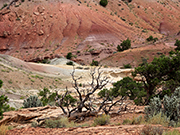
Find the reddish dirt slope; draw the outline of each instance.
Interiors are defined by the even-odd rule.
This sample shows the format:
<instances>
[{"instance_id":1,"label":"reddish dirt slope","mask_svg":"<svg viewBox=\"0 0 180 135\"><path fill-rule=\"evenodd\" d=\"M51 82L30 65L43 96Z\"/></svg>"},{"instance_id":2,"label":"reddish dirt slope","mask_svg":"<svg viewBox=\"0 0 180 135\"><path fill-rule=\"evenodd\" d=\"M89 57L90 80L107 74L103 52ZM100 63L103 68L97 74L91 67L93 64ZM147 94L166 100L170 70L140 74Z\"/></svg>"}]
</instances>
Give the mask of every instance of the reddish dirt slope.
<instances>
[{"instance_id":1,"label":"reddish dirt slope","mask_svg":"<svg viewBox=\"0 0 180 135\"><path fill-rule=\"evenodd\" d=\"M11 55L27 61L38 61L47 58L52 58L61 56L65 56L68 52L72 52L75 56L74 60L78 62L88 64L93 59L101 60L113 54L116 50L116 46L129 37L132 42L132 46L141 46L141 44L145 42L146 38L152 35L160 39L161 38L169 35L172 36L176 35L179 31L179 25L178 23L180 10L179 6L179 2L166 1L162 2L162 1L157 2L156 0L134 0L128 4L122 1L115 0L109 2L106 8L99 6L98 1L86 1L84 0L80 2L71 0L67 1L43 1L38 0L34 1L25 1L20 4L16 2L16 6L11 6L10 10L3 9L0 13L0 53Z\"/></svg>"}]
</instances>

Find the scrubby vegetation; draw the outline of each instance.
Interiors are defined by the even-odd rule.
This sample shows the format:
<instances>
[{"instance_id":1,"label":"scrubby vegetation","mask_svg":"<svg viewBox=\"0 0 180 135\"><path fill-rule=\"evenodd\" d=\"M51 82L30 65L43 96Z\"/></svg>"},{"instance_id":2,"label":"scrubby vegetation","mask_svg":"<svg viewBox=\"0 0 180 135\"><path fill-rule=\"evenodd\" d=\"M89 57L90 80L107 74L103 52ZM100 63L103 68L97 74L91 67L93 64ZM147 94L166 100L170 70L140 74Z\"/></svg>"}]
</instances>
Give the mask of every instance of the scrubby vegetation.
<instances>
[{"instance_id":1,"label":"scrubby vegetation","mask_svg":"<svg viewBox=\"0 0 180 135\"><path fill-rule=\"evenodd\" d=\"M43 126L45 126L47 128L58 128L69 127L73 127L75 125L74 122L69 122L68 118L66 117L62 117L62 118L54 120L52 119L47 119L44 124Z\"/></svg>"},{"instance_id":2,"label":"scrubby vegetation","mask_svg":"<svg viewBox=\"0 0 180 135\"><path fill-rule=\"evenodd\" d=\"M117 50L120 52L126 50L128 50L131 46L131 40L129 40L129 37L128 39L123 41L120 45L117 46Z\"/></svg>"},{"instance_id":3,"label":"scrubby vegetation","mask_svg":"<svg viewBox=\"0 0 180 135\"><path fill-rule=\"evenodd\" d=\"M93 62L89 65L94 66L98 66L99 64L99 62L94 60L91 61Z\"/></svg>"},{"instance_id":4,"label":"scrubby vegetation","mask_svg":"<svg viewBox=\"0 0 180 135\"><path fill-rule=\"evenodd\" d=\"M125 69L127 68L131 68L133 67L129 64L125 64L123 65Z\"/></svg>"},{"instance_id":5,"label":"scrubby vegetation","mask_svg":"<svg viewBox=\"0 0 180 135\"><path fill-rule=\"evenodd\" d=\"M72 53L70 51L66 56L67 59L71 59L72 57Z\"/></svg>"},{"instance_id":6,"label":"scrubby vegetation","mask_svg":"<svg viewBox=\"0 0 180 135\"><path fill-rule=\"evenodd\" d=\"M38 99L38 97L34 95L35 96L30 96L29 98L25 99L23 103L24 107L25 108L38 107L43 106L42 102Z\"/></svg>"},{"instance_id":7,"label":"scrubby vegetation","mask_svg":"<svg viewBox=\"0 0 180 135\"><path fill-rule=\"evenodd\" d=\"M10 106L7 104L8 102L9 101L7 96L3 95L1 95L0 98L0 121L3 117L3 112L5 112L11 110ZM0 79L0 89L2 87L3 83L2 79L1 81Z\"/></svg>"},{"instance_id":8,"label":"scrubby vegetation","mask_svg":"<svg viewBox=\"0 0 180 135\"><path fill-rule=\"evenodd\" d=\"M74 65L72 61L70 61L65 64L67 65Z\"/></svg>"},{"instance_id":9,"label":"scrubby vegetation","mask_svg":"<svg viewBox=\"0 0 180 135\"><path fill-rule=\"evenodd\" d=\"M177 39L174 45L176 46L175 50L180 50L180 40Z\"/></svg>"},{"instance_id":10,"label":"scrubby vegetation","mask_svg":"<svg viewBox=\"0 0 180 135\"><path fill-rule=\"evenodd\" d=\"M100 126L105 125L109 124L110 120L110 116L108 115L104 115L106 114L103 115L98 117L94 119L94 126L98 125L102 125Z\"/></svg>"},{"instance_id":11,"label":"scrubby vegetation","mask_svg":"<svg viewBox=\"0 0 180 135\"><path fill-rule=\"evenodd\" d=\"M153 36L150 36L146 39L148 42L153 41L154 43L159 39L157 38L153 38Z\"/></svg>"},{"instance_id":12,"label":"scrubby vegetation","mask_svg":"<svg viewBox=\"0 0 180 135\"><path fill-rule=\"evenodd\" d=\"M101 0L100 3L101 6L106 7L108 3L108 1L106 0Z\"/></svg>"},{"instance_id":13,"label":"scrubby vegetation","mask_svg":"<svg viewBox=\"0 0 180 135\"><path fill-rule=\"evenodd\" d=\"M146 104L148 103L153 96L158 95L162 99L166 94L170 95L175 89L175 88L179 86L180 82L179 77L178 77L180 74L179 69L180 71L180 54L179 52L176 52L172 53L168 56L162 55L158 58L154 58L154 59L151 63L147 63L147 61L146 61L139 65L140 66L134 69L136 70L132 73L135 78L138 75L142 76L141 77L141 82L143 82L143 87L146 91L147 93L146 100ZM163 90L158 93L156 93L156 90L161 87L162 89Z\"/></svg>"},{"instance_id":14,"label":"scrubby vegetation","mask_svg":"<svg viewBox=\"0 0 180 135\"><path fill-rule=\"evenodd\" d=\"M156 120L159 121L159 122L162 121L162 123L167 123L167 126L178 126L180 125L179 121L180 115L180 87L178 87L171 96L164 95L163 101L162 103L159 97L154 97L154 98L150 100L150 103L148 107L145 107L145 117L147 121L152 121L154 118L154 116ZM159 119L157 120L157 117L159 117Z\"/></svg>"},{"instance_id":15,"label":"scrubby vegetation","mask_svg":"<svg viewBox=\"0 0 180 135\"><path fill-rule=\"evenodd\" d=\"M113 84L113 88L109 90L105 89L102 90L97 94L101 97L105 97L107 94L110 95L111 98L121 96L129 97L130 100L134 100L135 104L139 105L143 105L144 104L143 100L143 96L144 97L146 96L146 92L144 88L143 89L143 85L142 83L138 83L135 81L133 81L133 79L129 77L126 77L122 79L123 80L117 81L117 82Z\"/></svg>"}]
</instances>

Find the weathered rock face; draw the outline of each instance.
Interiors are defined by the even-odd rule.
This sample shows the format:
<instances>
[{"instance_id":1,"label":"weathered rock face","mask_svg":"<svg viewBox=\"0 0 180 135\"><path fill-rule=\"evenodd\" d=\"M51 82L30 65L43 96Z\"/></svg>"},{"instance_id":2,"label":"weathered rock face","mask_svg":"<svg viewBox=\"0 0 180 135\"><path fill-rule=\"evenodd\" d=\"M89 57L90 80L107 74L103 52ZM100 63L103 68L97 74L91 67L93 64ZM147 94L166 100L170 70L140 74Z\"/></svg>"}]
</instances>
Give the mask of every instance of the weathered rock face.
<instances>
[{"instance_id":1,"label":"weathered rock face","mask_svg":"<svg viewBox=\"0 0 180 135\"><path fill-rule=\"evenodd\" d=\"M3 115L4 118L0 121L0 125L6 123L12 122L21 123L31 123L33 121L40 120L38 121L44 120L48 118L57 118L63 114L60 108L56 107L46 106L45 107L41 107L33 108L22 109L18 111L16 111L4 112Z\"/></svg>"},{"instance_id":2,"label":"weathered rock face","mask_svg":"<svg viewBox=\"0 0 180 135\"><path fill-rule=\"evenodd\" d=\"M18 123L22 124L36 122L40 124L44 122L46 119L55 118L59 118L63 116L65 116L64 115L60 107L50 106L47 106L43 107L37 107L31 108L21 109L17 111L4 112L3 114L3 118L4 119L0 120L0 125L5 123L8 124L14 122L14 123ZM124 106L120 106L122 107L121 110L122 110L121 114L134 113L138 114L140 113L144 113L144 107L138 107L134 105L131 104L130 106L126 106L124 103ZM92 116L94 116L102 114L102 112L88 112L87 110L83 110L83 112L82 113L72 114L72 116L68 119L72 120L76 120L78 118L83 117L87 115L87 117ZM117 106L114 112L110 112L110 115L118 115L117 112L118 108ZM131 101L126 101L130 103ZM97 103L96 103L97 105L99 104ZM127 109L124 109L125 108Z\"/></svg>"}]
</instances>

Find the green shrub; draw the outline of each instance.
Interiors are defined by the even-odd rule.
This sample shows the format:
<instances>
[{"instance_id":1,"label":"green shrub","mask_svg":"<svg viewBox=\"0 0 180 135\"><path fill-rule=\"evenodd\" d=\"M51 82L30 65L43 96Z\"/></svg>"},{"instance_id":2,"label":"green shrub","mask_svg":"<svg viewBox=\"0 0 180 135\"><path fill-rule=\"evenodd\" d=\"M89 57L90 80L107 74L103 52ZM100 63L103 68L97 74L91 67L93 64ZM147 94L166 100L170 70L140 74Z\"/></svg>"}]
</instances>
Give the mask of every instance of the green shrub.
<instances>
[{"instance_id":1,"label":"green shrub","mask_svg":"<svg viewBox=\"0 0 180 135\"><path fill-rule=\"evenodd\" d=\"M119 51L123 51L129 49L131 46L131 40L129 40L129 37L128 39L123 41L120 45L117 46L117 50Z\"/></svg>"},{"instance_id":2,"label":"green shrub","mask_svg":"<svg viewBox=\"0 0 180 135\"><path fill-rule=\"evenodd\" d=\"M106 7L108 3L108 1L106 0L101 0L100 3L101 6Z\"/></svg>"},{"instance_id":3,"label":"green shrub","mask_svg":"<svg viewBox=\"0 0 180 135\"><path fill-rule=\"evenodd\" d=\"M177 39L174 45L175 46L176 46L175 50L180 50L180 40Z\"/></svg>"},{"instance_id":4,"label":"green shrub","mask_svg":"<svg viewBox=\"0 0 180 135\"><path fill-rule=\"evenodd\" d=\"M99 62L97 61L92 60L92 63L89 65L94 66L98 66L99 64Z\"/></svg>"},{"instance_id":5,"label":"green shrub","mask_svg":"<svg viewBox=\"0 0 180 135\"><path fill-rule=\"evenodd\" d=\"M150 36L146 39L148 42L153 41L154 44L158 39L159 38L153 38L153 36Z\"/></svg>"},{"instance_id":6,"label":"green shrub","mask_svg":"<svg viewBox=\"0 0 180 135\"><path fill-rule=\"evenodd\" d=\"M70 51L66 56L67 59L71 59L72 57L72 53Z\"/></svg>"},{"instance_id":7,"label":"green shrub","mask_svg":"<svg viewBox=\"0 0 180 135\"><path fill-rule=\"evenodd\" d=\"M47 105L48 101L49 101L47 97L49 96L47 95L51 93L50 92L48 88L44 87L44 89L38 93L38 96L42 96L41 100L43 104L43 106Z\"/></svg>"},{"instance_id":8,"label":"green shrub","mask_svg":"<svg viewBox=\"0 0 180 135\"><path fill-rule=\"evenodd\" d=\"M103 114L103 115L98 117L94 119L94 126L98 125L102 125L100 126L105 125L109 124L110 120L110 116L108 115Z\"/></svg>"},{"instance_id":9,"label":"green shrub","mask_svg":"<svg viewBox=\"0 0 180 135\"><path fill-rule=\"evenodd\" d=\"M1 10L9 5L6 3L5 3L1 9Z\"/></svg>"},{"instance_id":10,"label":"green shrub","mask_svg":"<svg viewBox=\"0 0 180 135\"><path fill-rule=\"evenodd\" d=\"M170 122L168 122L168 126L178 126L179 124L180 112L179 114L180 110L180 87L178 87L170 97L166 95L164 97L163 101L163 105L162 107L162 103L159 97L154 97L154 98L150 100L150 102L149 106L145 107L145 111L144 109L145 114L145 118L147 121L151 119L158 114L160 115L161 113L161 117L164 117L165 115L166 119Z\"/></svg>"},{"instance_id":11,"label":"green shrub","mask_svg":"<svg viewBox=\"0 0 180 135\"><path fill-rule=\"evenodd\" d=\"M25 109L26 108L37 107L43 106L42 102L39 100L37 96L31 96L25 100L24 100L23 104Z\"/></svg>"},{"instance_id":12,"label":"green shrub","mask_svg":"<svg viewBox=\"0 0 180 135\"><path fill-rule=\"evenodd\" d=\"M0 98L0 121L3 117L3 112L9 111L10 110L10 106L6 103L9 101L7 96L3 95L1 95ZM3 82L4 81L0 80L0 89L2 86Z\"/></svg>"},{"instance_id":13,"label":"green shrub","mask_svg":"<svg viewBox=\"0 0 180 135\"><path fill-rule=\"evenodd\" d=\"M149 41L153 41L153 39L154 39L152 35L150 36L145 40Z\"/></svg>"},{"instance_id":14,"label":"green shrub","mask_svg":"<svg viewBox=\"0 0 180 135\"><path fill-rule=\"evenodd\" d=\"M3 112L5 112L9 110L10 108L10 106L6 103L9 101L7 96L3 95L1 95L0 98L0 121L3 117Z\"/></svg>"},{"instance_id":15,"label":"green shrub","mask_svg":"<svg viewBox=\"0 0 180 135\"><path fill-rule=\"evenodd\" d=\"M126 65L123 65L125 69L127 68L131 68L133 67L129 64L124 64Z\"/></svg>"},{"instance_id":16,"label":"green shrub","mask_svg":"<svg viewBox=\"0 0 180 135\"><path fill-rule=\"evenodd\" d=\"M0 89L2 87L3 83L2 79L1 81L0 79Z\"/></svg>"},{"instance_id":17,"label":"green shrub","mask_svg":"<svg viewBox=\"0 0 180 135\"><path fill-rule=\"evenodd\" d=\"M74 65L72 61L70 61L65 64L67 65Z\"/></svg>"},{"instance_id":18,"label":"green shrub","mask_svg":"<svg viewBox=\"0 0 180 135\"><path fill-rule=\"evenodd\" d=\"M49 59L44 59L40 62L44 64L49 64L50 63Z\"/></svg>"}]
</instances>

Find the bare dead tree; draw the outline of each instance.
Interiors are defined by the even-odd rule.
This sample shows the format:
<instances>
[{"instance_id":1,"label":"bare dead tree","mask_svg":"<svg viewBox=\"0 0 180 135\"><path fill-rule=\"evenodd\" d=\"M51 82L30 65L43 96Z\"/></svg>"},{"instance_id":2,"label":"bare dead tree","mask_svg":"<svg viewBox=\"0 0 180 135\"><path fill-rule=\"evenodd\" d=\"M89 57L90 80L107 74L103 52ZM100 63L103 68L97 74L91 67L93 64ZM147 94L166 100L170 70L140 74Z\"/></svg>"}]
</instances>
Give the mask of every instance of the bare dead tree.
<instances>
[{"instance_id":1,"label":"bare dead tree","mask_svg":"<svg viewBox=\"0 0 180 135\"><path fill-rule=\"evenodd\" d=\"M108 77L106 76L103 77L102 75L102 71L100 71L101 67L97 67L99 68L95 68L91 69L90 75L91 77L91 81L86 88L80 88L78 84L78 81L83 77L75 77L75 68L73 68L73 72L71 74L73 82L73 84L72 85L78 98L78 101L76 105L71 107L67 106L66 105L67 109L64 108L63 104L65 97L70 93L67 88L66 91L67 92L63 95L62 95L60 99L57 98L57 100L58 104L66 116L70 117L72 113L79 113L79 114L83 112L83 108L84 108L88 111L85 112L92 112L92 113L96 112L96 113L102 110L107 114L111 111L112 107L121 102L122 105L124 98L124 97L114 102L112 100L111 105L107 105L107 103L110 98L109 93L105 98L104 97L100 103L99 107L95 105L95 102L97 102L97 98L95 98L94 94L97 90L101 90L102 89L110 82Z\"/></svg>"}]
</instances>

